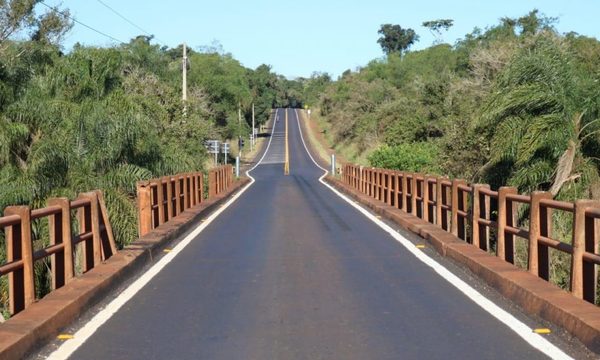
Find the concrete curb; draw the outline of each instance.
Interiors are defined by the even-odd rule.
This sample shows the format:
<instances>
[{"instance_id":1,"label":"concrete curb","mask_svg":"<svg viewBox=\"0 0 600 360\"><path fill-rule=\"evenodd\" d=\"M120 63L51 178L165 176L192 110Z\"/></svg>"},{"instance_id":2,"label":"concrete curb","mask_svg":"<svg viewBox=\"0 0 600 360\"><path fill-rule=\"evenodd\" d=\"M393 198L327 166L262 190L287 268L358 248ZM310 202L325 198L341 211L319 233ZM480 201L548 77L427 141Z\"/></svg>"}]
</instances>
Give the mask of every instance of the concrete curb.
<instances>
[{"instance_id":1,"label":"concrete curb","mask_svg":"<svg viewBox=\"0 0 600 360\"><path fill-rule=\"evenodd\" d=\"M384 203L357 192L337 179L329 177L325 179L328 183L368 208L377 214L420 236L429 242L438 253L466 267L493 287L505 297L521 307L525 313L537 316L561 327L577 338L591 350L600 354L600 309L596 306L578 298L552 284L465 242L436 226Z\"/></svg>"},{"instance_id":2,"label":"concrete curb","mask_svg":"<svg viewBox=\"0 0 600 360\"><path fill-rule=\"evenodd\" d=\"M142 272L147 266L152 264L161 254L166 245L190 231L200 219L206 216L244 186L251 181L247 178L242 178L233 183L230 190L183 212L179 216L160 226L134 242L103 263L63 287L52 292L21 313L0 324L0 360L21 358L58 335L60 330L73 322L85 311L100 301L113 289L117 288L127 280Z\"/></svg>"}]
</instances>

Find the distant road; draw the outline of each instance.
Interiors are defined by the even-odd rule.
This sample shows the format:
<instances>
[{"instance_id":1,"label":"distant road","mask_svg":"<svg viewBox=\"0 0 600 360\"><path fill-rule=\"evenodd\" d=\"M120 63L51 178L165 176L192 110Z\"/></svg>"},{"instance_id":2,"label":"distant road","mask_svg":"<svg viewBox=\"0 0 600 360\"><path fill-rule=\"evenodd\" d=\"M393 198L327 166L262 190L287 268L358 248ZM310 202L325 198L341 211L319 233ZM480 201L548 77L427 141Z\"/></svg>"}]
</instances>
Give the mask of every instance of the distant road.
<instances>
[{"instance_id":1,"label":"distant road","mask_svg":"<svg viewBox=\"0 0 600 360\"><path fill-rule=\"evenodd\" d=\"M288 177L283 175L283 153L284 109L279 109L273 139L261 164L249 174L257 181L211 223L161 271L87 340L72 356L76 359L449 359L537 359L546 357L510 328L485 311L419 259L375 223L318 181L324 172L312 162L302 142L295 111L289 109L291 172Z\"/></svg>"}]
</instances>

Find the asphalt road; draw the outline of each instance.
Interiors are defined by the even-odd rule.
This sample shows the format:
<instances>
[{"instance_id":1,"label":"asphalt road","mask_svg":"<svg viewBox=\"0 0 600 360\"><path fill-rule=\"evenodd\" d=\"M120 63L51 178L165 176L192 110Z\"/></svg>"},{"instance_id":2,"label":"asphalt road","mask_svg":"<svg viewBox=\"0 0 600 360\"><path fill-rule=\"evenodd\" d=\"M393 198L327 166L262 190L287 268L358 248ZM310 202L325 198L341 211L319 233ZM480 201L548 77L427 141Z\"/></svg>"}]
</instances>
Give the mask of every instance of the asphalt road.
<instances>
[{"instance_id":1,"label":"asphalt road","mask_svg":"<svg viewBox=\"0 0 600 360\"><path fill-rule=\"evenodd\" d=\"M257 181L73 354L74 359L436 359L533 359L545 357L511 330L476 305L455 288L418 260L380 228L317 181L323 172L309 159L300 139L295 112L289 111L291 167L290 176L284 176L281 160L283 141L272 142L266 157L268 164L260 165L250 173ZM279 119L273 131L279 135L283 130L284 110L279 110Z\"/></svg>"}]
</instances>

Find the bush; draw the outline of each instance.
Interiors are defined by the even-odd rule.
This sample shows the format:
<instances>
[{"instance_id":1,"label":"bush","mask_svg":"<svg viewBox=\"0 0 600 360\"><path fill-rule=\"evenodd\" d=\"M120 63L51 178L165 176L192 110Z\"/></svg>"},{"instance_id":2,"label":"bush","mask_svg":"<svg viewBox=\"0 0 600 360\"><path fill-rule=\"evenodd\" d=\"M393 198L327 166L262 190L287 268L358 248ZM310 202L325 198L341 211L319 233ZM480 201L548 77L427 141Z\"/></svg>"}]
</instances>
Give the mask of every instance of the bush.
<instances>
[{"instance_id":1,"label":"bush","mask_svg":"<svg viewBox=\"0 0 600 360\"><path fill-rule=\"evenodd\" d=\"M438 153L438 148L433 142L418 142L410 144L402 144L394 146L389 146L385 145L374 151L368 158L369 161L372 166L381 168L415 172L438 173L437 161Z\"/></svg>"}]
</instances>

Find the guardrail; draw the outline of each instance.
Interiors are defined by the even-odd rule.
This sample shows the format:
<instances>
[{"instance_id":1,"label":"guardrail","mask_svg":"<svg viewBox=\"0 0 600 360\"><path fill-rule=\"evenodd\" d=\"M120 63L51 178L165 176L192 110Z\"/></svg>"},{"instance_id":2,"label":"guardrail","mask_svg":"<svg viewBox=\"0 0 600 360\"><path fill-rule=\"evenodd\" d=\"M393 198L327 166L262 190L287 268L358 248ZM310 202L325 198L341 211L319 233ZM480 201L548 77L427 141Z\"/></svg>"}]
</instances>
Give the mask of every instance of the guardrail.
<instances>
[{"instance_id":1,"label":"guardrail","mask_svg":"<svg viewBox=\"0 0 600 360\"><path fill-rule=\"evenodd\" d=\"M195 172L163 177L146 181L137 182L138 220L138 227L139 236L143 236L155 228L175 217L182 212L203 202L206 198L204 194L204 174L200 172ZM233 167L229 164L209 170L208 175L208 199L216 196L227 190L233 182Z\"/></svg>"},{"instance_id":2,"label":"guardrail","mask_svg":"<svg viewBox=\"0 0 600 360\"><path fill-rule=\"evenodd\" d=\"M208 174L209 190L208 197L211 198L218 195L227 190L228 190L233 182L233 167L230 165L224 165L210 170Z\"/></svg>"},{"instance_id":3,"label":"guardrail","mask_svg":"<svg viewBox=\"0 0 600 360\"><path fill-rule=\"evenodd\" d=\"M538 191L528 195L518 194L516 187L502 187L493 192L487 184L468 184L464 180L430 176L422 174L356 166L351 164L344 164L342 172L342 181L356 190L367 195L438 226L465 241L486 251L491 251L504 260L514 264L515 242L519 237L527 242L527 271L546 280L550 278L550 248L571 255L570 291L577 297L592 303L596 302L597 273L595 265L600 265L600 256L597 252L600 229L597 222L600 217L600 202L592 200L578 200L574 202L554 201L550 193ZM571 244L552 238L553 214L556 210L571 215L573 220ZM529 228L519 226L517 219L519 206L529 206Z\"/></svg>"},{"instance_id":4,"label":"guardrail","mask_svg":"<svg viewBox=\"0 0 600 360\"><path fill-rule=\"evenodd\" d=\"M117 251L107 213L102 192L95 191L81 194L74 202L64 197L49 199L47 207L31 210L29 206L10 206L5 208L4 216L0 217L0 228L4 230L7 260L5 264L0 265L0 276L8 275L9 291L9 310L12 316L22 311L36 301L35 262L51 257L50 267L53 290L61 287L70 282L76 275L77 271L86 272L98 264L114 255ZM41 222L47 218L49 246L35 250L32 229L32 222ZM73 233L72 227L73 211L75 211L79 230ZM75 265L78 252L81 257L81 265L80 269ZM39 239L43 234L37 234Z\"/></svg>"}]
</instances>

